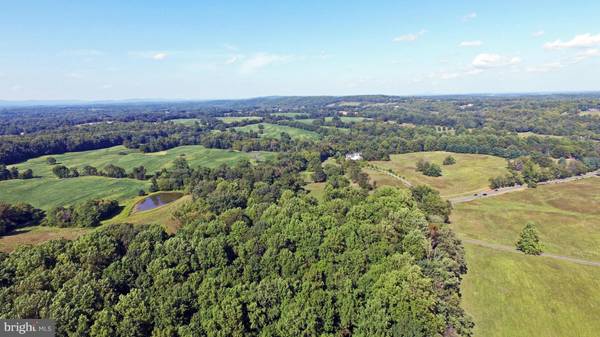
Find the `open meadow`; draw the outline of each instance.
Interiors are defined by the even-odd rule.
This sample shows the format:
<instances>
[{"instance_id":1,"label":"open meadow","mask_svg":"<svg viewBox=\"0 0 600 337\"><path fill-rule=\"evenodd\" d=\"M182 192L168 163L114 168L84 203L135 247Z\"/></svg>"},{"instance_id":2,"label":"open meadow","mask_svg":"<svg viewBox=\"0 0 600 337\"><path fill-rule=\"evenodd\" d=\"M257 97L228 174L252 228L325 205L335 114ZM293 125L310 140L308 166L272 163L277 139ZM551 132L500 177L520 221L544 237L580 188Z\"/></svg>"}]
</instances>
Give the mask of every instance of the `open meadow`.
<instances>
[{"instance_id":1,"label":"open meadow","mask_svg":"<svg viewBox=\"0 0 600 337\"><path fill-rule=\"evenodd\" d=\"M320 135L315 132L287 126L273 124L267 123L259 123L235 128L241 131L254 131L258 133L259 129L258 125L264 125L264 131L262 134L263 137L276 138L280 138L282 132L289 134L291 138L298 139L318 139Z\"/></svg>"},{"instance_id":2,"label":"open meadow","mask_svg":"<svg viewBox=\"0 0 600 337\"><path fill-rule=\"evenodd\" d=\"M489 179L507 173L506 164L506 160L502 158L488 155L468 154L453 153L440 151L434 152L421 152L391 155L391 161L373 161L370 163L384 169L392 169L395 174L405 178L414 185L427 184L438 190L444 198L448 198L480 192L489 188ZM426 176L416 170L416 164L421 159L437 164L442 168L442 177L432 177ZM456 160L455 165L442 165L443 159L451 154Z\"/></svg>"},{"instance_id":3,"label":"open meadow","mask_svg":"<svg viewBox=\"0 0 600 337\"><path fill-rule=\"evenodd\" d=\"M256 116L241 116L237 117L218 117L216 118L227 124L236 122L245 121L249 121L262 120L262 117Z\"/></svg>"},{"instance_id":4,"label":"open meadow","mask_svg":"<svg viewBox=\"0 0 600 337\"><path fill-rule=\"evenodd\" d=\"M600 326L597 314L600 310L600 267L584 265L543 256L528 256L515 251L503 251L464 242L469 270L462 284L463 306L476 322L475 336L487 337L538 336L560 337L565 336L597 336ZM600 178L590 178L582 180L552 185L542 185L537 188L472 201L455 205L451 218L452 228L461 238L478 240L513 247L524 225L529 221L536 223L545 252L600 262Z\"/></svg>"},{"instance_id":5,"label":"open meadow","mask_svg":"<svg viewBox=\"0 0 600 337\"><path fill-rule=\"evenodd\" d=\"M52 166L46 162L47 156L43 156L15 165L21 170L31 168L36 178L28 180L9 180L0 182L0 200L11 203L22 202L29 203L36 207L47 209L61 205L69 205L91 199L112 199L123 201L136 196L139 190L149 188L149 182L125 178L117 179L93 176L62 179L56 178L52 172ZM210 149L197 145L178 147L164 151L153 153L143 153L120 146L96 150L80 152L73 152L51 156L56 159L58 164L81 169L84 165L91 165L100 169L109 164L117 165L129 171L134 167L143 165L150 174L162 169L170 167L175 159L184 155L191 167L203 166L210 167L216 167L222 164L233 164L243 159L247 159L253 162L265 160L274 157L276 153L262 152L244 152L216 149Z\"/></svg>"},{"instance_id":6,"label":"open meadow","mask_svg":"<svg viewBox=\"0 0 600 337\"><path fill-rule=\"evenodd\" d=\"M75 239L86 233L87 233L94 229L84 228L63 228L39 226L32 226L30 227L24 227L0 237L0 252L10 252L23 245L37 245L52 240L64 239L71 240Z\"/></svg>"},{"instance_id":7,"label":"open meadow","mask_svg":"<svg viewBox=\"0 0 600 337\"><path fill-rule=\"evenodd\" d=\"M125 203L124 207L120 214L111 219L104 221L103 224L116 224L120 223L143 224L157 224L161 225L170 233L174 233L179 228L180 224L172 215L175 210L184 204L190 202L192 199L191 195L186 195L165 205L146 211L136 211L135 206L147 196L133 198Z\"/></svg>"},{"instance_id":8,"label":"open meadow","mask_svg":"<svg viewBox=\"0 0 600 337\"><path fill-rule=\"evenodd\" d=\"M600 310L600 267L582 265L541 256L528 256L523 254L500 251L465 243L467 262L469 270L462 283L462 305L475 321L475 337L563 337L567 336L588 337L596 337L600 328L598 317Z\"/></svg>"},{"instance_id":9,"label":"open meadow","mask_svg":"<svg viewBox=\"0 0 600 337\"><path fill-rule=\"evenodd\" d=\"M351 117L341 116L340 119L343 122L360 122L365 120L369 120L370 118L363 117L349 116ZM308 118L306 119L299 119L296 121L306 124L312 124L315 119ZM333 117L326 117L324 118L326 122L330 122L333 121Z\"/></svg>"},{"instance_id":10,"label":"open meadow","mask_svg":"<svg viewBox=\"0 0 600 337\"><path fill-rule=\"evenodd\" d=\"M139 190L149 188L149 182L125 178L120 179L92 176L64 179L60 179L52 177L37 178L26 180L10 180L0 182L0 201L11 203L16 203L21 202L28 203L38 208L46 210L59 206L71 205L88 200L99 199L112 199L120 201L128 199L137 195Z\"/></svg>"},{"instance_id":11,"label":"open meadow","mask_svg":"<svg viewBox=\"0 0 600 337\"><path fill-rule=\"evenodd\" d=\"M23 163L15 165L19 170L31 168L35 176L52 177L52 165L47 164L46 159L53 156L58 164L70 167L82 168L87 164L101 169L109 164L119 166L128 171L135 167L144 166L149 174L171 166L174 160L181 156L185 157L191 167L203 166L208 167L216 167L222 164L232 164L242 159L248 159L255 162L272 158L276 154L267 152L243 152L228 150L206 148L200 145L186 145L163 151L150 153L143 153L135 149L128 149L123 146L118 146L102 149L79 152L71 152L58 155L44 156L29 160Z\"/></svg>"},{"instance_id":12,"label":"open meadow","mask_svg":"<svg viewBox=\"0 0 600 337\"><path fill-rule=\"evenodd\" d=\"M462 236L505 245L514 245L523 226L530 221L535 222L546 252L587 259L600 260L600 178L590 178L572 182L549 185L541 185L536 188L473 201L456 205L451 217L453 229Z\"/></svg>"}]
</instances>

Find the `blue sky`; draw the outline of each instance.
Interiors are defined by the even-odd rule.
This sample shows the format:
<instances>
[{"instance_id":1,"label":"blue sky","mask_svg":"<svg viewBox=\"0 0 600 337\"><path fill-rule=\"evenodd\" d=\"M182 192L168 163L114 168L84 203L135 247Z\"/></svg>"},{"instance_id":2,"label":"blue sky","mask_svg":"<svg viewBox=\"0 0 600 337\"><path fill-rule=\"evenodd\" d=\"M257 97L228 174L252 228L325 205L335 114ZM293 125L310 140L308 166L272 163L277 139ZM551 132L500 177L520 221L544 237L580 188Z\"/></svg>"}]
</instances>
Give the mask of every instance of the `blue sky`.
<instances>
[{"instance_id":1,"label":"blue sky","mask_svg":"<svg viewBox=\"0 0 600 337\"><path fill-rule=\"evenodd\" d=\"M428 94L527 92L600 90L600 25L598 21L600 2L590 1L342 1L335 0L307 1L33 1L3 1L0 13L0 100L15 100L166 98L185 99L237 98L271 95Z\"/></svg>"}]
</instances>

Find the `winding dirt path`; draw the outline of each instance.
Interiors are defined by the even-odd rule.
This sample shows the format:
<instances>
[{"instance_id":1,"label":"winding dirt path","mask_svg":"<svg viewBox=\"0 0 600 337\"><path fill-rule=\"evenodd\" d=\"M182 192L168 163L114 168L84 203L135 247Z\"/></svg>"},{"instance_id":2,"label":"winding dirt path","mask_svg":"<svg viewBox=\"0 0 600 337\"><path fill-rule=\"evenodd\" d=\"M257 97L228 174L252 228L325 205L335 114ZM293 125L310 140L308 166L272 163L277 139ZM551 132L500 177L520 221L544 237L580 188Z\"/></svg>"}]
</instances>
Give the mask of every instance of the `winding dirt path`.
<instances>
[{"instance_id":1,"label":"winding dirt path","mask_svg":"<svg viewBox=\"0 0 600 337\"><path fill-rule=\"evenodd\" d=\"M460 238L462 242L480 246L500 251L509 252L519 254L524 254L513 247L505 245L497 244L479 240L473 239L464 238ZM548 253L542 253L540 256L561 260L579 264L591 266L600 267L600 262L571 257L567 256Z\"/></svg>"},{"instance_id":2,"label":"winding dirt path","mask_svg":"<svg viewBox=\"0 0 600 337\"><path fill-rule=\"evenodd\" d=\"M369 164L369 166L366 166L372 169L388 175L400 181L406 186L410 188L411 187L413 187L413 184L404 178L392 173L387 170L372 164Z\"/></svg>"}]
</instances>

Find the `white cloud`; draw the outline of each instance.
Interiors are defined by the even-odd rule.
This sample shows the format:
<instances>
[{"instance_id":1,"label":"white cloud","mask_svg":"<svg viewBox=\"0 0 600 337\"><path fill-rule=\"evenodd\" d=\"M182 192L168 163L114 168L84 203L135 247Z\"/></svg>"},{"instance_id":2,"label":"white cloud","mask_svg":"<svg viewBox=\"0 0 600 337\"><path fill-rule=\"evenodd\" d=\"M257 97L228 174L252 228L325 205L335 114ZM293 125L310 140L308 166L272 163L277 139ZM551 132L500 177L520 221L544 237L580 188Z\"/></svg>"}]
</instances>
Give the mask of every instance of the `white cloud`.
<instances>
[{"instance_id":1,"label":"white cloud","mask_svg":"<svg viewBox=\"0 0 600 337\"><path fill-rule=\"evenodd\" d=\"M444 80L449 80L456 79L464 77L478 75L484 70L471 67L466 67L466 68L455 70L457 71L448 71L444 70L432 73L427 76L429 79Z\"/></svg>"},{"instance_id":2,"label":"white cloud","mask_svg":"<svg viewBox=\"0 0 600 337\"><path fill-rule=\"evenodd\" d=\"M521 59L518 57L510 57L504 56L497 54L481 53L474 58L472 62L472 66L479 69L483 69L503 67L517 64L521 62Z\"/></svg>"},{"instance_id":3,"label":"white cloud","mask_svg":"<svg viewBox=\"0 0 600 337\"><path fill-rule=\"evenodd\" d=\"M113 87L112 84L105 84L101 86L101 89L109 89Z\"/></svg>"},{"instance_id":4,"label":"white cloud","mask_svg":"<svg viewBox=\"0 0 600 337\"><path fill-rule=\"evenodd\" d=\"M589 58L596 57L600 57L600 49L588 49L584 51L576 54L572 61L572 63L577 63Z\"/></svg>"},{"instance_id":5,"label":"white cloud","mask_svg":"<svg viewBox=\"0 0 600 337\"><path fill-rule=\"evenodd\" d=\"M266 53L258 53L246 59L242 62L240 68L241 72L246 74L255 72L267 66L288 61L289 61L291 57L286 55L282 55Z\"/></svg>"},{"instance_id":6,"label":"white cloud","mask_svg":"<svg viewBox=\"0 0 600 337\"><path fill-rule=\"evenodd\" d=\"M473 20L473 19L477 18L477 14L476 12L472 12L467 14L462 17L462 20L466 22L467 21Z\"/></svg>"},{"instance_id":7,"label":"white cloud","mask_svg":"<svg viewBox=\"0 0 600 337\"><path fill-rule=\"evenodd\" d=\"M83 78L83 75L80 73L76 72L73 72L65 74L66 77L75 79L79 79Z\"/></svg>"},{"instance_id":8,"label":"white cloud","mask_svg":"<svg viewBox=\"0 0 600 337\"><path fill-rule=\"evenodd\" d=\"M412 33L399 36L393 39L394 42L411 42L415 41L425 34L428 30L423 29L422 30L416 33Z\"/></svg>"},{"instance_id":9,"label":"white cloud","mask_svg":"<svg viewBox=\"0 0 600 337\"><path fill-rule=\"evenodd\" d=\"M533 37L540 37L544 35L545 33L545 31L543 30L539 30L534 32L531 34Z\"/></svg>"},{"instance_id":10,"label":"white cloud","mask_svg":"<svg viewBox=\"0 0 600 337\"><path fill-rule=\"evenodd\" d=\"M459 44L460 47L477 47L482 45L483 44L482 41L476 40L474 41L464 41Z\"/></svg>"},{"instance_id":11,"label":"white cloud","mask_svg":"<svg viewBox=\"0 0 600 337\"><path fill-rule=\"evenodd\" d=\"M173 52L159 51L130 51L132 52L128 52L129 56L139 58L149 59L157 61L162 61L166 59L168 57L173 54Z\"/></svg>"},{"instance_id":12,"label":"white cloud","mask_svg":"<svg viewBox=\"0 0 600 337\"><path fill-rule=\"evenodd\" d=\"M23 88L24 87L19 84L16 84L12 86L11 89L13 91L21 91Z\"/></svg>"},{"instance_id":13,"label":"white cloud","mask_svg":"<svg viewBox=\"0 0 600 337\"><path fill-rule=\"evenodd\" d=\"M159 52L154 54L153 54L151 58L154 60L161 61L166 59L168 55L167 53L163 52Z\"/></svg>"},{"instance_id":14,"label":"white cloud","mask_svg":"<svg viewBox=\"0 0 600 337\"><path fill-rule=\"evenodd\" d=\"M226 65L230 65L236 63L242 59L243 57L243 55L232 55L228 57L228 58L225 62Z\"/></svg>"},{"instance_id":15,"label":"white cloud","mask_svg":"<svg viewBox=\"0 0 600 337\"><path fill-rule=\"evenodd\" d=\"M564 66L562 63L558 62L548 62L550 63L545 63L541 65L537 66L528 67L526 70L527 72L540 73L544 73L563 68Z\"/></svg>"},{"instance_id":16,"label":"white cloud","mask_svg":"<svg viewBox=\"0 0 600 337\"><path fill-rule=\"evenodd\" d=\"M568 41L563 41L559 39L552 42L549 42L544 45L544 49L556 49L579 48L588 48L598 46L600 46L600 34L594 35L587 33L585 34L577 35L572 39Z\"/></svg>"}]
</instances>

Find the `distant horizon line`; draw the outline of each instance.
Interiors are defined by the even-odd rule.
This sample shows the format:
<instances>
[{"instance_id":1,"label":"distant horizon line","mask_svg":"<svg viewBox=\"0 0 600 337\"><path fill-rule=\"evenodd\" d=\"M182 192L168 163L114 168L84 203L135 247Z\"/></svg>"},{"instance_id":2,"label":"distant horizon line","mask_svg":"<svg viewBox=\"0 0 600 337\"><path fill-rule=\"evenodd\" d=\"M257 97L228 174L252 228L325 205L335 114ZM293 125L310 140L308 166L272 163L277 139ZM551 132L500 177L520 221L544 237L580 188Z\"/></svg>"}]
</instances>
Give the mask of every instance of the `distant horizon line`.
<instances>
[{"instance_id":1,"label":"distant horizon line","mask_svg":"<svg viewBox=\"0 0 600 337\"><path fill-rule=\"evenodd\" d=\"M571 95L594 94L600 94L600 89L596 90L558 91L509 92L452 93L406 94L359 94L337 95L277 95L251 96L235 98L134 98L112 99L36 99L18 100L0 99L0 107L39 106L68 105L116 104L123 103L166 103L171 102L175 103L186 102L190 103L197 102L236 101L241 101L257 99L282 98L299 98L322 97L338 98L351 97L394 97L399 98L422 97L450 97L471 96L475 97L494 96L532 96L555 95Z\"/></svg>"}]
</instances>

